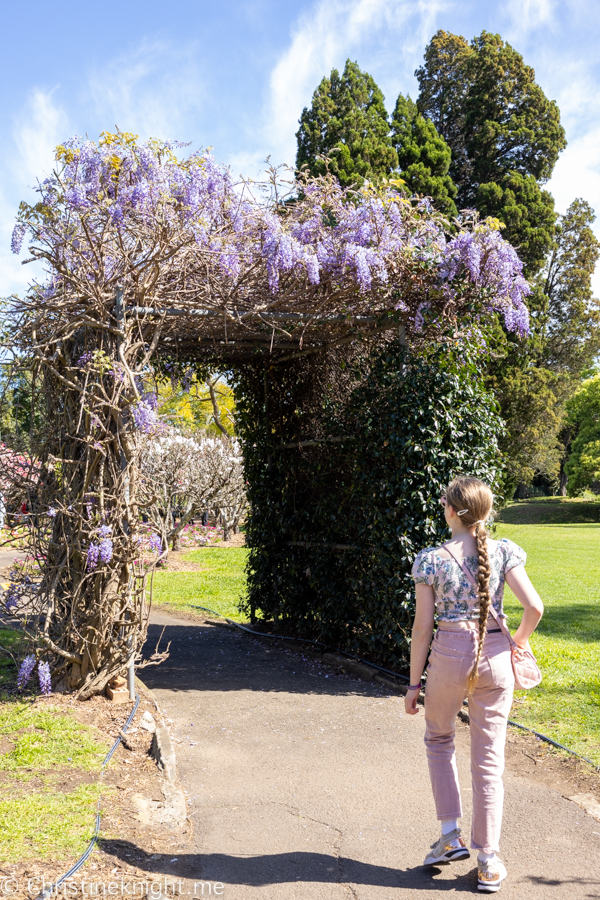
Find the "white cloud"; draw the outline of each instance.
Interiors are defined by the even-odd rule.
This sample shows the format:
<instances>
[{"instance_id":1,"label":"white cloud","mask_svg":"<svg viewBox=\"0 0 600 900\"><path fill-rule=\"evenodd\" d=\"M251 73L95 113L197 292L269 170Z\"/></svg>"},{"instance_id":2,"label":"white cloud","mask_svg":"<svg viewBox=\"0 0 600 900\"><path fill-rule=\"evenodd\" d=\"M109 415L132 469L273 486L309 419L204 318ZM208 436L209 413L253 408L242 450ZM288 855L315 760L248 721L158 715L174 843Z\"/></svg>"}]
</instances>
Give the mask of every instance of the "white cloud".
<instances>
[{"instance_id":1,"label":"white cloud","mask_svg":"<svg viewBox=\"0 0 600 900\"><path fill-rule=\"evenodd\" d=\"M10 239L20 200L31 202L35 199L33 189L37 183L51 172L54 162L54 148L65 136L68 125L68 118L65 112L55 101L56 89L48 90L34 88L30 93L21 111L15 116L12 129L2 142L3 178L0 184L0 295L23 291L30 280L41 272L41 267L38 263L22 268L19 258L10 252Z\"/></svg>"},{"instance_id":2,"label":"white cloud","mask_svg":"<svg viewBox=\"0 0 600 900\"><path fill-rule=\"evenodd\" d=\"M13 133L14 147L16 151L13 163L14 172L19 182L33 184L34 180L46 176L52 169L54 162L54 148L65 137L68 121L65 111L54 102L53 95L57 89L48 92L36 87L31 93L22 112L17 116Z\"/></svg>"},{"instance_id":3,"label":"white cloud","mask_svg":"<svg viewBox=\"0 0 600 900\"><path fill-rule=\"evenodd\" d=\"M123 131L133 131L143 138L156 137L186 140L181 129L186 129L201 103L203 92L203 80L198 68L195 44L174 47L170 42L143 40L135 49L112 59L102 66L91 71L83 86L83 102L91 100L94 110L94 120L105 123L102 127L109 131L117 127Z\"/></svg>"},{"instance_id":4,"label":"white cloud","mask_svg":"<svg viewBox=\"0 0 600 900\"><path fill-rule=\"evenodd\" d=\"M386 69L389 57L389 44L393 42L393 61L396 69L421 57L425 45L432 35L436 16L446 4L440 0L329 0L320 0L311 10L300 17L293 31L290 44L273 69L270 80L268 141L276 158L292 163L295 156L295 135L298 119L303 107L309 103L313 91L323 76L329 73L334 66L343 67L346 58L376 38L380 38L384 59L380 58L378 68ZM377 72L377 78L385 78L385 72Z\"/></svg>"},{"instance_id":5,"label":"white cloud","mask_svg":"<svg viewBox=\"0 0 600 900\"><path fill-rule=\"evenodd\" d=\"M509 0L504 10L511 22L510 29L506 36L510 42L523 40L529 36L531 32L540 27L554 25L555 21L556 0Z\"/></svg>"}]
</instances>

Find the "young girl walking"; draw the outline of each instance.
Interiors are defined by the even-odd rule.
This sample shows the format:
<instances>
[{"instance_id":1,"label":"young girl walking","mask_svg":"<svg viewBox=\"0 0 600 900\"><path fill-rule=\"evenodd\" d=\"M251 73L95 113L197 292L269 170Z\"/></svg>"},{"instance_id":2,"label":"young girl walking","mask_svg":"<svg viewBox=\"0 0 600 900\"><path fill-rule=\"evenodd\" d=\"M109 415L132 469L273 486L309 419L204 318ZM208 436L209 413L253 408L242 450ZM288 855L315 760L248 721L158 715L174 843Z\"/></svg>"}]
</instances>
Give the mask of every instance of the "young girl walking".
<instances>
[{"instance_id":1,"label":"young girl walking","mask_svg":"<svg viewBox=\"0 0 600 900\"><path fill-rule=\"evenodd\" d=\"M416 584L416 610L412 633L410 683L404 703L408 714L416 714L423 670L430 647L425 699L425 744L437 816L441 823L441 835L425 859L425 866L461 859L470 856L459 826L462 810L454 746L456 717L466 696L469 702L473 804L471 848L478 851L478 889L490 892L498 891L508 872L498 856L502 818L504 753L508 717L512 701L514 681L509 640L490 612L492 605L497 615L503 619L503 587L506 581L525 611L513 639L518 647L524 650L542 615L544 606L525 572L526 553L509 539L489 540L485 525L492 512L493 496L489 487L475 477L457 477L449 486L441 500L452 537L444 546L424 548L416 557L411 574ZM437 629L432 643L435 618Z\"/></svg>"}]
</instances>

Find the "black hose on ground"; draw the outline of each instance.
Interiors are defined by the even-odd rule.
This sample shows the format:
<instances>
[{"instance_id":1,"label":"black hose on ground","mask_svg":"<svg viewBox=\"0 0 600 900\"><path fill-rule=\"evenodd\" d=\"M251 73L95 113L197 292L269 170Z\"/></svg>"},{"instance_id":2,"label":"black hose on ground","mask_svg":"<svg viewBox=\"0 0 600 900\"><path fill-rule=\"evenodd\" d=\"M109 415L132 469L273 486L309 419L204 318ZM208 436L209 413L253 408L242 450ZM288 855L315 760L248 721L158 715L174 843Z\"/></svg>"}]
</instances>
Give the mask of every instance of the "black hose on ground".
<instances>
[{"instance_id":1,"label":"black hose on ground","mask_svg":"<svg viewBox=\"0 0 600 900\"><path fill-rule=\"evenodd\" d=\"M306 643L339 653L408 683L409 679L405 676L337 648L332 648L322 642L301 638L266 633L257 631L234 621L213 610L192 604L193 607L210 613L224 619L227 623L255 636L262 637L267 637L278 640L286 640ZM509 719L508 724L534 735L541 740L591 765L596 771L600 771L600 767L591 760L579 754L549 737L514 721ZM468 701L464 700L464 705L468 706Z\"/></svg>"},{"instance_id":2,"label":"black hose on ground","mask_svg":"<svg viewBox=\"0 0 600 900\"><path fill-rule=\"evenodd\" d=\"M100 813L101 803L101 795L98 800L94 833L90 841L88 846L82 855L72 867L54 883L44 888L42 892L34 900L46 900L52 896L60 887L63 883L74 875L85 863L91 854L96 844L100 830L101 817ZM100 772L99 779L101 783L106 768L118 746L122 740L122 735L129 729L139 705L140 699L139 694L136 694L135 700L135 704L125 723L121 729L118 737L104 759Z\"/></svg>"}]
</instances>

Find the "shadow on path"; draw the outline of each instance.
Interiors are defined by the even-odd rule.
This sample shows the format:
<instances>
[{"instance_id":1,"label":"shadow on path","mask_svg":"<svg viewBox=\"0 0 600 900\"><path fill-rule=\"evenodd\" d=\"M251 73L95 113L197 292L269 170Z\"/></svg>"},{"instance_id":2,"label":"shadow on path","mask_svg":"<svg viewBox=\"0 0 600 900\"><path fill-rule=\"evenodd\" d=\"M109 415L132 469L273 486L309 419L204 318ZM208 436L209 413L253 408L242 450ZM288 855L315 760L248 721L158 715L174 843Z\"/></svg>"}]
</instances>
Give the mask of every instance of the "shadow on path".
<instances>
[{"instance_id":1,"label":"shadow on path","mask_svg":"<svg viewBox=\"0 0 600 900\"><path fill-rule=\"evenodd\" d=\"M333 675L330 667L310 657L302 658L302 645L298 644L289 649L265 646L265 642L226 627L180 620L181 624L166 626L159 646L164 649L170 642L170 657L159 666L150 666L141 672L142 681L152 689L180 692L193 691L240 691L305 693L330 695L357 694L364 696L381 696L381 686L346 676ZM154 651L164 629L161 624L151 624L144 652L147 657Z\"/></svg>"},{"instance_id":2,"label":"shadow on path","mask_svg":"<svg viewBox=\"0 0 600 900\"><path fill-rule=\"evenodd\" d=\"M476 868L449 880L438 880L434 877L442 872L439 867L426 868L422 866L402 870L320 853L300 851L250 857L244 857L225 854L184 854L173 857L156 858L146 857L143 865L146 870L156 875L200 881L221 882L230 885L245 885L257 887L275 884L296 883L353 884L429 891L434 887L438 890L450 891L471 890L476 884ZM102 851L130 863L133 856L139 856L142 851L130 842L102 841Z\"/></svg>"}]
</instances>

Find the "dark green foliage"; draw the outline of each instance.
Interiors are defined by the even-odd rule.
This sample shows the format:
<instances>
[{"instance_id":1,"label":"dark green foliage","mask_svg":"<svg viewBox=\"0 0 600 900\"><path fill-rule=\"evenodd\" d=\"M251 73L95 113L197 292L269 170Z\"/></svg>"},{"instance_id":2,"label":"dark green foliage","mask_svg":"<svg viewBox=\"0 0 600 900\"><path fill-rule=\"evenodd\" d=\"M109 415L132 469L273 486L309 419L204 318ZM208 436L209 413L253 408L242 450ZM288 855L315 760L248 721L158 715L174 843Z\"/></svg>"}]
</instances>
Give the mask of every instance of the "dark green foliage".
<instances>
[{"instance_id":1,"label":"dark green foliage","mask_svg":"<svg viewBox=\"0 0 600 900\"><path fill-rule=\"evenodd\" d=\"M473 51L464 37L440 30L433 37L425 50L424 63L415 73L419 83L420 92L417 101L417 106L422 115L433 122L438 133L450 147L452 155L449 173L455 185L469 185L471 178L471 165L466 148L465 117L465 103L468 91L466 63Z\"/></svg>"},{"instance_id":2,"label":"dark green foliage","mask_svg":"<svg viewBox=\"0 0 600 900\"><path fill-rule=\"evenodd\" d=\"M388 176L397 166L396 153L392 146L383 95L372 77L360 69L357 63L347 60L343 74L333 69L329 78L324 78L314 92L311 107L303 110L300 120L300 127L296 135L298 144L296 163L298 169L306 166L312 175L324 174L327 165L317 157L330 156L329 168L343 186L361 185L365 178L372 181L382 176Z\"/></svg>"},{"instance_id":3,"label":"dark green foliage","mask_svg":"<svg viewBox=\"0 0 600 900\"><path fill-rule=\"evenodd\" d=\"M504 223L503 236L514 245L524 265L524 273L526 277L534 276L543 265L546 257L551 248L555 222L554 201L550 193L540 187L532 175L524 175L516 171L511 171L497 181L480 184L476 192L475 205L482 217L494 216Z\"/></svg>"},{"instance_id":4,"label":"dark green foliage","mask_svg":"<svg viewBox=\"0 0 600 900\"><path fill-rule=\"evenodd\" d=\"M591 228L596 216L588 202L577 198L571 205L564 216L558 216L555 242L540 283L545 299L544 311L535 319L534 328L544 336L544 360L547 365L564 372L579 375L590 367L600 351L600 302L593 297L592 278L600 253L600 243Z\"/></svg>"},{"instance_id":5,"label":"dark green foliage","mask_svg":"<svg viewBox=\"0 0 600 900\"><path fill-rule=\"evenodd\" d=\"M425 51L425 64L416 71L421 91L417 103L422 113L431 119L452 150L453 158L450 174L458 188L458 203L462 207L475 205L478 187L491 182L500 183L511 172L532 176L542 184L550 178L559 153L567 145L556 102L549 100L535 80L535 71L525 64L521 55L499 36L484 32L469 44L461 37L438 30Z\"/></svg>"},{"instance_id":6,"label":"dark green foliage","mask_svg":"<svg viewBox=\"0 0 600 900\"><path fill-rule=\"evenodd\" d=\"M267 619L275 619L283 631L319 639L388 664L402 665L406 658L415 595L409 569L418 550L448 537L438 498L455 473L472 473L495 485L501 464L496 441L501 425L492 399L481 390L474 370L459 371L444 352L425 360L409 356L397 342L349 372L334 357L311 384L305 363L290 364L283 374L277 366L276 379L259 369L242 372L238 408L240 432L245 447L251 514L247 535L251 549L249 568L249 604ZM283 447L288 443L316 438L323 441L313 446Z\"/></svg>"},{"instance_id":7,"label":"dark green foliage","mask_svg":"<svg viewBox=\"0 0 600 900\"><path fill-rule=\"evenodd\" d=\"M545 182L550 178L559 154L567 145L557 104L546 97L542 89L536 82L533 68L525 64L521 55L499 36L484 31L470 43L473 51L465 60L468 90L465 102L465 128L466 148L472 167L471 185L463 187L467 197L480 184L501 180L509 172L531 175L538 181Z\"/></svg>"},{"instance_id":8,"label":"dark green foliage","mask_svg":"<svg viewBox=\"0 0 600 900\"><path fill-rule=\"evenodd\" d=\"M425 195L431 197L435 206L446 215L455 216L457 212L454 200L457 191L448 173L451 160L451 152L449 146L437 132L433 122L424 118L418 111L416 105L411 99L400 94L397 100L392 119L392 141L398 156L398 162L402 177L411 193Z\"/></svg>"}]
</instances>

